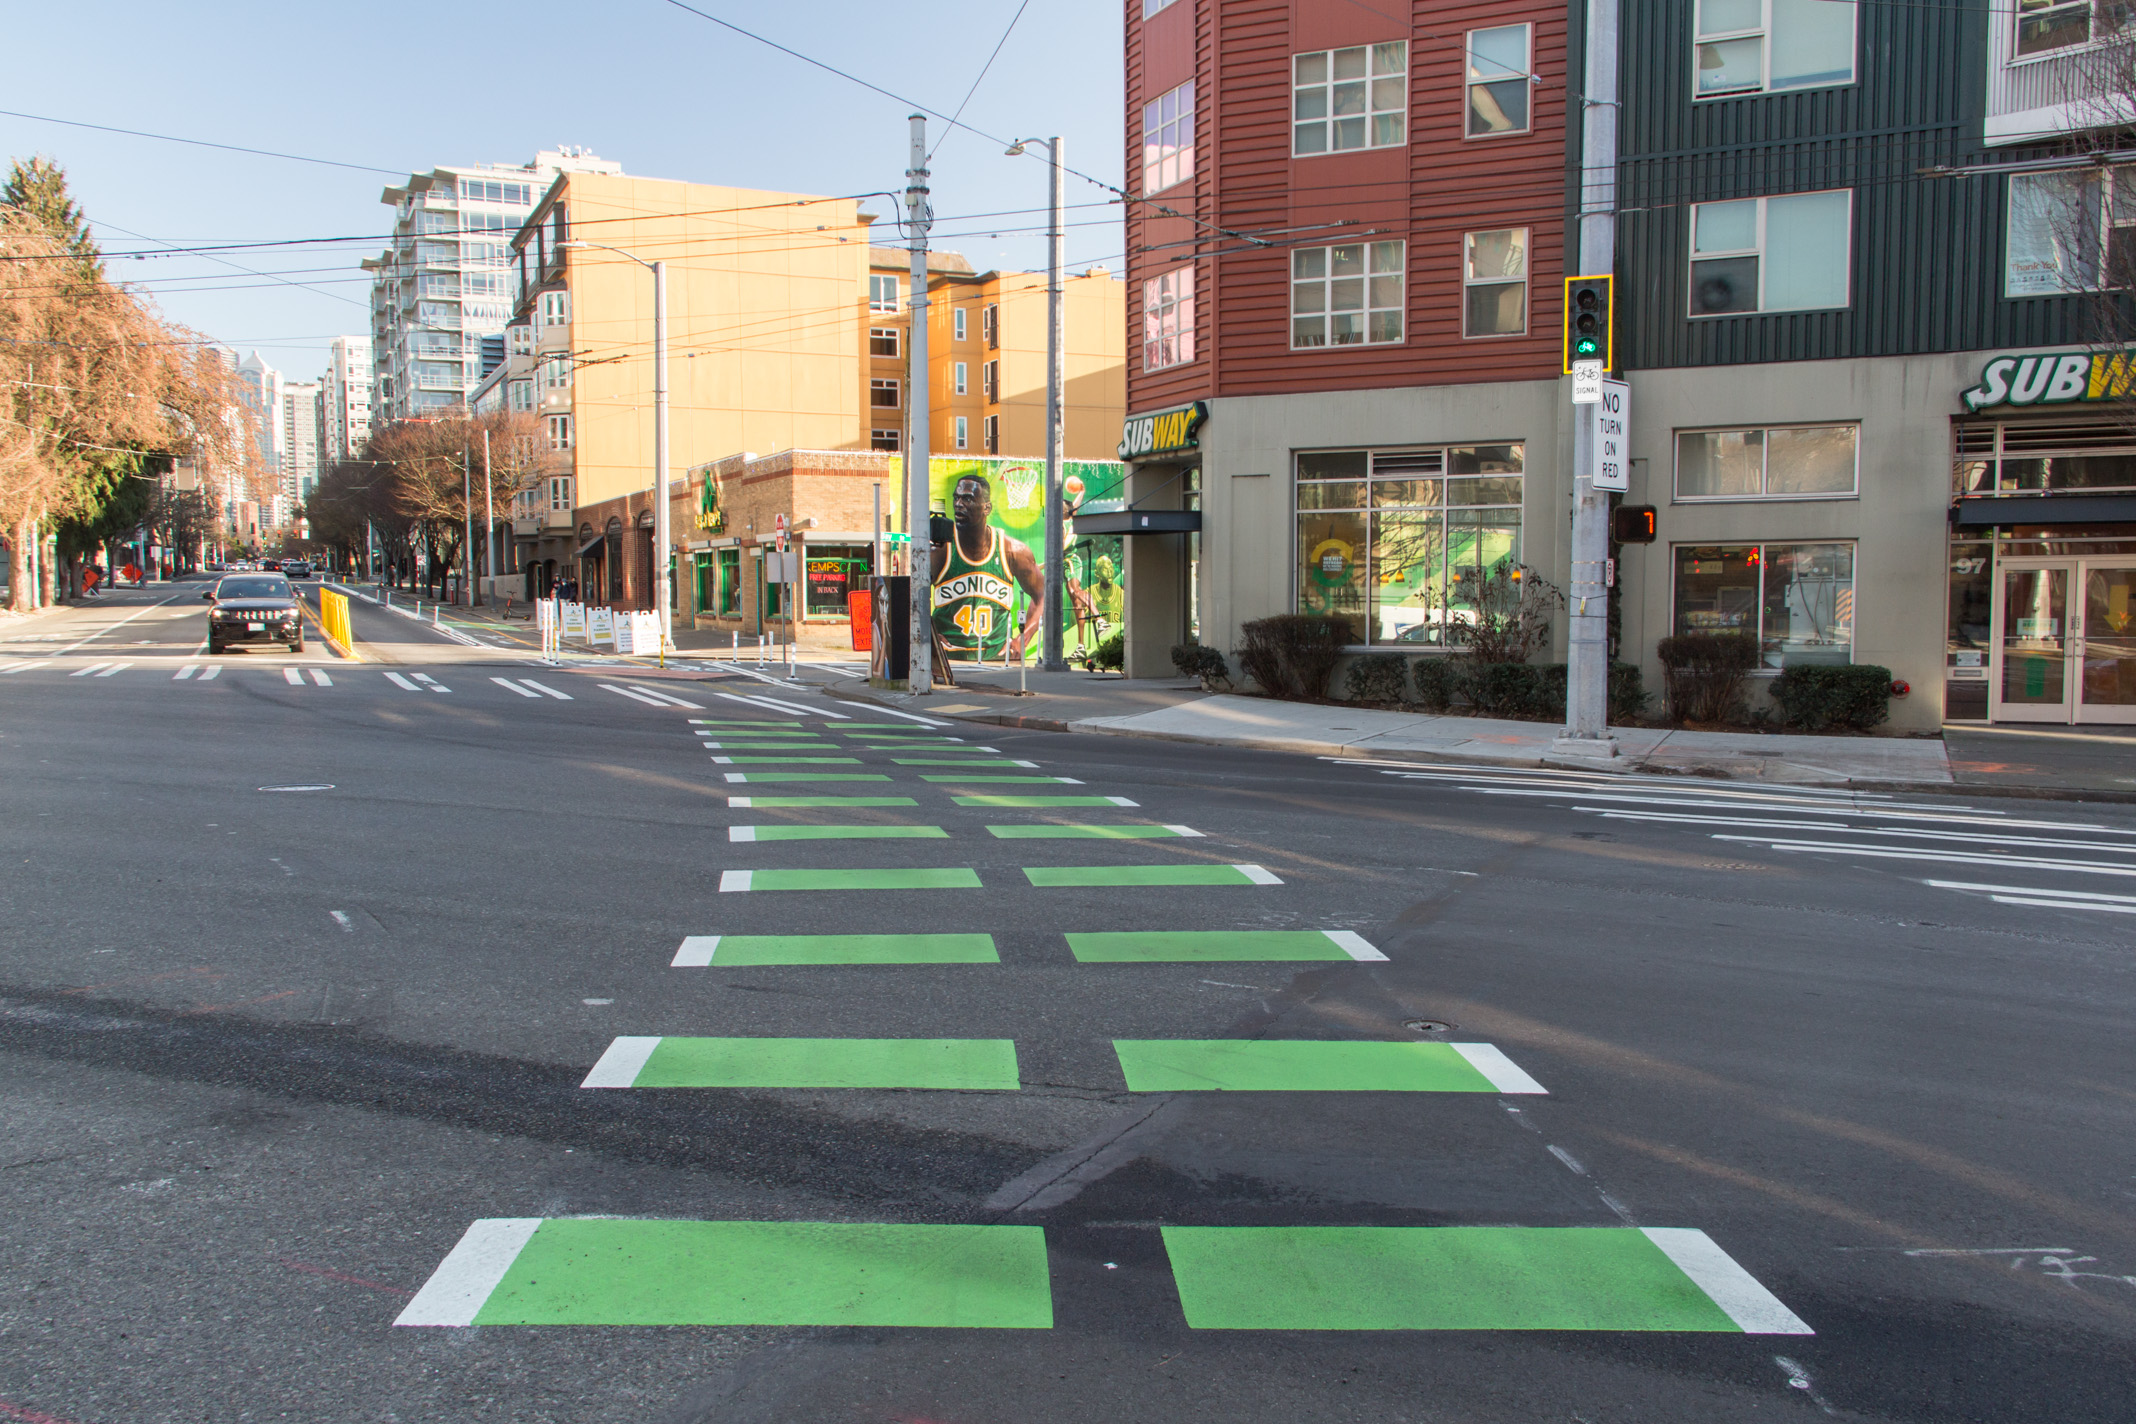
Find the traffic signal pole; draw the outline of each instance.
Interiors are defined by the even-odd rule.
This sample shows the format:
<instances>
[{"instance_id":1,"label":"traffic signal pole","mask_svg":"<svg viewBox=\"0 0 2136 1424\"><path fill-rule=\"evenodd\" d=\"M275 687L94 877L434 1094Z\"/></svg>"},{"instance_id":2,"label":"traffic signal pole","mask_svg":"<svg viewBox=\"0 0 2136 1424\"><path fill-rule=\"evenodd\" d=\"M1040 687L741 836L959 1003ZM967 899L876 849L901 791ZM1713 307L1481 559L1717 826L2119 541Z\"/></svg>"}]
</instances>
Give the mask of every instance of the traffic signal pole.
<instances>
[{"instance_id":1,"label":"traffic signal pole","mask_svg":"<svg viewBox=\"0 0 2136 1424\"><path fill-rule=\"evenodd\" d=\"M1575 494L1571 555L1566 724L1552 747L1555 754L1600 759L1615 758L1619 749L1608 728L1608 495L1592 484L1597 427L1597 405L1581 404L1573 406ZM1588 0L1584 73L1581 198L1578 229L1579 271L1589 274L1613 273L1618 143L1618 0Z\"/></svg>"}]
</instances>

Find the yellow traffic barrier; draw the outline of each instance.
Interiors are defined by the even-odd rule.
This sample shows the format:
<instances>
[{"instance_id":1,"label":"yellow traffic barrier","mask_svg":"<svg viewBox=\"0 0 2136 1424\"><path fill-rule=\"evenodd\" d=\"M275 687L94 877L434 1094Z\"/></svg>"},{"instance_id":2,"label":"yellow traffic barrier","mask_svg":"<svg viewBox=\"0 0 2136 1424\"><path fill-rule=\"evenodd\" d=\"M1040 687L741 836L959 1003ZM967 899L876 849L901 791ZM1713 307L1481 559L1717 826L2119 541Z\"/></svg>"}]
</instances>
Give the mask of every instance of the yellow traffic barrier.
<instances>
[{"instance_id":1,"label":"yellow traffic barrier","mask_svg":"<svg viewBox=\"0 0 2136 1424\"><path fill-rule=\"evenodd\" d=\"M320 589L320 621L326 636L338 646L343 655L352 659L356 657L350 625L347 596L329 589Z\"/></svg>"}]
</instances>

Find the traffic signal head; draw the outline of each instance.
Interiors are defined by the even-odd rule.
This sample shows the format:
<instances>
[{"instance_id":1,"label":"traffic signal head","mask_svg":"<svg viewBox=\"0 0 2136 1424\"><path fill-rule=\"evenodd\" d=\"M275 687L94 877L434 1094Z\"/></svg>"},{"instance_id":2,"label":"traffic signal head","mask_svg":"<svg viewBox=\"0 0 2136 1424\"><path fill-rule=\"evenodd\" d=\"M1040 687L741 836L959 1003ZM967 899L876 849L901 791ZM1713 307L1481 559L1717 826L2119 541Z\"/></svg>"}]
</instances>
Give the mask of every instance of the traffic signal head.
<instances>
[{"instance_id":1,"label":"traffic signal head","mask_svg":"<svg viewBox=\"0 0 2136 1424\"><path fill-rule=\"evenodd\" d=\"M1599 361L1605 371L1613 368L1613 276L1606 275L1566 278L1565 295L1564 369L1569 373L1577 361Z\"/></svg>"},{"instance_id":2,"label":"traffic signal head","mask_svg":"<svg viewBox=\"0 0 2136 1424\"><path fill-rule=\"evenodd\" d=\"M1651 505L1620 505L1611 512L1612 522L1611 537L1613 542L1620 544L1651 544L1657 540L1658 527L1655 507Z\"/></svg>"}]
</instances>

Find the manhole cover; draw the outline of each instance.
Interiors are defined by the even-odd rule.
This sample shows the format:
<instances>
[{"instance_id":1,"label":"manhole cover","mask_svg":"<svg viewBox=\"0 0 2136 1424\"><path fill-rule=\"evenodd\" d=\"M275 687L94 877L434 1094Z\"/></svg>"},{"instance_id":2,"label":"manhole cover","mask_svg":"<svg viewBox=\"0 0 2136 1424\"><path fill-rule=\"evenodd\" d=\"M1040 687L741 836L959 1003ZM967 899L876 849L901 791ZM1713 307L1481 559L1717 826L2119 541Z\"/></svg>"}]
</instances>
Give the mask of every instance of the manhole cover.
<instances>
[{"instance_id":1,"label":"manhole cover","mask_svg":"<svg viewBox=\"0 0 2136 1424\"><path fill-rule=\"evenodd\" d=\"M1456 1025L1448 1022L1432 1019L1414 1019L1405 1021L1404 1027L1412 1032L1428 1034L1439 1034L1453 1031Z\"/></svg>"}]
</instances>

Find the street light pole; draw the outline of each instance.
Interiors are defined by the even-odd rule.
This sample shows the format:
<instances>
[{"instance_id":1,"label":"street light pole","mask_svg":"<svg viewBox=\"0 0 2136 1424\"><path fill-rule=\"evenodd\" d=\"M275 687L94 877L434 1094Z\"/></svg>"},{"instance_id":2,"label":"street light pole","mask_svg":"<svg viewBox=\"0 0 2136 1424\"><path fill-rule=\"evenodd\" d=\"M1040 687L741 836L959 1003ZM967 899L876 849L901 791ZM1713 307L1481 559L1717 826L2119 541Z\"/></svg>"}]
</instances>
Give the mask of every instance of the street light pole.
<instances>
[{"instance_id":1,"label":"street light pole","mask_svg":"<svg viewBox=\"0 0 2136 1424\"><path fill-rule=\"evenodd\" d=\"M485 572L493 582L496 574L497 548L493 493L493 477L491 467L491 432L485 427L484 434L485 472Z\"/></svg>"},{"instance_id":2,"label":"street light pole","mask_svg":"<svg viewBox=\"0 0 2136 1424\"><path fill-rule=\"evenodd\" d=\"M1064 439L1064 276L1063 272L1064 210L1062 137L1056 136L1046 140L1028 139L1012 144L1007 153L1013 157L1022 154L1030 143L1044 142L1048 150L1050 165L1048 296L1048 351L1046 411L1045 536L1042 669L1063 672L1067 666L1063 654L1063 606L1065 601L1064 524L1061 500Z\"/></svg>"},{"instance_id":3,"label":"street light pole","mask_svg":"<svg viewBox=\"0 0 2136 1424\"><path fill-rule=\"evenodd\" d=\"M924 115L910 115L910 163L906 193L910 239L910 292L907 445L908 525L910 536L910 641L907 690L917 695L932 693L931 540L930 502L931 446L929 427L931 391L928 351L928 233L931 222Z\"/></svg>"}]
</instances>

